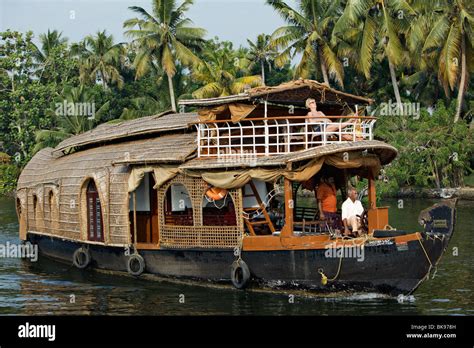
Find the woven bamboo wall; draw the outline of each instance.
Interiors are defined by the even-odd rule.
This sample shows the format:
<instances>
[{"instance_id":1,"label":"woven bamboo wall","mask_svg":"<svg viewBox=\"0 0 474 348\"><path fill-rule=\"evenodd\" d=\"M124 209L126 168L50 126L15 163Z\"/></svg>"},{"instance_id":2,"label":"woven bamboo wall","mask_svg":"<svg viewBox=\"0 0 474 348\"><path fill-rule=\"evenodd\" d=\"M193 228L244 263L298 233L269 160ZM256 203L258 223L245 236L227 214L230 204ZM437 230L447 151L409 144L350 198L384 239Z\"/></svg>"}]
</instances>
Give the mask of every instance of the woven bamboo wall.
<instances>
[{"instance_id":1,"label":"woven bamboo wall","mask_svg":"<svg viewBox=\"0 0 474 348\"><path fill-rule=\"evenodd\" d=\"M30 231L63 237L81 241L87 241L87 210L85 197L88 180L94 180L98 189L101 203L104 232L104 244L129 244L130 238L128 227L128 171L122 172L120 168L114 168L112 172L104 171L77 177L63 177L58 185L40 184L26 190L27 209L26 209L28 229ZM35 196L37 200L36 210L34 206Z\"/></svg>"},{"instance_id":2,"label":"woven bamboo wall","mask_svg":"<svg viewBox=\"0 0 474 348\"><path fill-rule=\"evenodd\" d=\"M109 228L109 241L113 244L125 244L129 245L131 242L131 237L129 227L129 208L128 185L128 179L130 174L129 170L125 165L120 167L115 167L111 173L110 180L109 203L109 218L108 222Z\"/></svg>"},{"instance_id":3,"label":"woven bamboo wall","mask_svg":"<svg viewBox=\"0 0 474 348\"><path fill-rule=\"evenodd\" d=\"M164 248L233 248L238 246L243 233L242 206L242 195L240 189L228 191L235 206L237 221L237 226L203 226L202 221L202 202L207 185L202 179L185 176L180 174L158 190L158 199L160 238L160 246ZM166 192L172 184L182 184L187 190L193 206L193 212L194 226L175 226L165 225L164 216L164 205Z\"/></svg>"},{"instance_id":4,"label":"woven bamboo wall","mask_svg":"<svg viewBox=\"0 0 474 348\"><path fill-rule=\"evenodd\" d=\"M85 196L88 180L94 180L99 193L104 229L104 244L129 245L131 240L129 229L128 179L131 171L126 165L114 165L115 162L138 159L145 155L148 160L183 159L195 151L194 134L176 134L91 148L64 156L54 153L53 149L44 149L37 153L21 173L17 187L18 197L23 207L22 212L27 231L37 233L73 239L80 241L87 241L87 209ZM34 206L35 196L37 201L36 210Z\"/></svg>"}]
</instances>

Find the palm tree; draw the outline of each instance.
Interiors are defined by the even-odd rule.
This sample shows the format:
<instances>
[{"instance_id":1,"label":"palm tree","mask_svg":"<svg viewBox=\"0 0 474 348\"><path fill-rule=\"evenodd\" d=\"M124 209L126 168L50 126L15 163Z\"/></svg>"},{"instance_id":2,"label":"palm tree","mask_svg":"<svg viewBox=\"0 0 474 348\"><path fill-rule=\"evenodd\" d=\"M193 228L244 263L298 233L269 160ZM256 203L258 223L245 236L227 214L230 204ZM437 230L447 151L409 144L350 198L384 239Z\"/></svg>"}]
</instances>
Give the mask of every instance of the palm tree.
<instances>
[{"instance_id":1,"label":"palm tree","mask_svg":"<svg viewBox=\"0 0 474 348\"><path fill-rule=\"evenodd\" d=\"M473 27L474 25L474 6L472 2L461 0L446 0L440 1L440 5L438 8L436 21L427 36L422 49L423 55L427 56L434 55L437 61L438 73L438 78L445 91L446 96L457 87L458 88L457 107L454 122L458 122L460 118L465 93L469 79L469 73L472 68L474 61L473 55L474 39ZM471 69L468 68L467 58L469 56Z\"/></svg>"},{"instance_id":2,"label":"palm tree","mask_svg":"<svg viewBox=\"0 0 474 348\"><path fill-rule=\"evenodd\" d=\"M194 52L199 51L206 33L204 29L191 26L192 21L184 16L193 3L193 0L185 0L178 7L175 0L153 0L151 14L141 7L136 6L128 7L141 17L127 20L124 24L124 28L131 28L124 33L134 39L138 45L138 51L134 63L137 79L158 66L167 74L172 110L176 112L176 104L173 77L176 72L176 66L178 62L186 66L196 66L200 61Z\"/></svg>"},{"instance_id":3,"label":"palm tree","mask_svg":"<svg viewBox=\"0 0 474 348\"><path fill-rule=\"evenodd\" d=\"M35 153L46 147L54 147L65 139L71 136L80 134L94 128L100 118L109 110L110 105L107 101L98 109L91 118L86 115L74 114L70 114L66 112L58 113L57 110L50 110L56 120L57 125L54 129L40 130L36 131L35 136L36 144L32 152ZM67 104L77 105L80 103L94 103L94 96L91 90L87 87L82 85L79 87L67 87L63 92L59 100L63 101L58 105L62 105L64 101Z\"/></svg>"},{"instance_id":4,"label":"palm tree","mask_svg":"<svg viewBox=\"0 0 474 348\"><path fill-rule=\"evenodd\" d=\"M202 62L192 74L194 80L204 85L192 93L194 98L207 98L225 96L237 94L244 92L248 88L260 86L263 83L259 75L248 76L250 63L248 56L248 52L242 49L234 51L230 42L224 42L219 45L211 42L204 52Z\"/></svg>"},{"instance_id":5,"label":"palm tree","mask_svg":"<svg viewBox=\"0 0 474 348\"><path fill-rule=\"evenodd\" d=\"M252 62L249 68L251 69L254 65L258 64L260 65L261 73L262 84L265 85L266 80L265 75L265 65L269 65L268 66L271 71L271 64L274 59L276 55L276 51L270 46L270 36L265 34L259 34L255 43L250 40L247 41L250 47L249 58Z\"/></svg>"},{"instance_id":6,"label":"palm tree","mask_svg":"<svg viewBox=\"0 0 474 348\"><path fill-rule=\"evenodd\" d=\"M406 73L402 78L403 84L411 88L412 96L418 100L424 105L430 106L434 106L439 98L441 93L440 85L437 78L437 65L435 53L423 54L423 47L426 39L437 20L440 14L433 10L439 8L439 4L432 2L429 7L424 0L411 1L410 5L417 15L410 22L409 28L405 35L406 39L406 47L409 53L407 65Z\"/></svg>"},{"instance_id":7,"label":"palm tree","mask_svg":"<svg viewBox=\"0 0 474 348\"><path fill-rule=\"evenodd\" d=\"M80 60L80 81L84 84L89 83L93 84L100 80L105 90L109 84L115 83L120 89L123 85L123 78L120 73L120 68L124 59L124 47L122 43L114 44L114 40L112 35L107 35L106 30L98 31L95 36L89 35L79 44L73 45L72 52L79 56Z\"/></svg>"},{"instance_id":8,"label":"palm tree","mask_svg":"<svg viewBox=\"0 0 474 348\"><path fill-rule=\"evenodd\" d=\"M41 67L41 72L39 78L41 78L47 66L53 62L53 57L54 51L60 47L66 47L68 39L64 37L62 37L62 33L55 30L51 31L48 29L47 33L41 34L39 36L40 47L34 45L33 57L36 61Z\"/></svg>"},{"instance_id":9,"label":"palm tree","mask_svg":"<svg viewBox=\"0 0 474 348\"><path fill-rule=\"evenodd\" d=\"M408 55L401 41L399 36L406 33L409 29L410 24L409 19L415 13L405 0L348 0L343 13L336 23L333 32L332 43L338 42L338 54L351 59L357 70L364 74L365 78L370 79L370 72L376 57L380 60L386 58L388 62L391 80L397 104L401 108L401 99L395 70L397 66L401 65L408 59Z\"/></svg>"},{"instance_id":10,"label":"palm tree","mask_svg":"<svg viewBox=\"0 0 474 348\"><path fill-rule=\"evenodd\" d=\"M163 111L163 104L159 99L152 96L145 96L141 97L137 97L132 99L127 107L124 108L120 117L117 121L130 120L142 117L154 115L159 113L159 110Z\"/></svg>"},{"instance_id":11,"label":"palm tree","mask_svg":"<svg viewBox=\"0 0 474 348\"><path fill-rule=\"evenodd\" d=\"M280 67L293 58L297 54L302 54L302 58L295 71L296 77L308 77L315 65L319 66L325 83L330 84L329 77L332 77L343 88L344 73L342 64L339 60L330 44L330 39L333 26L337 19L341 13L341 0L322 0L318 1L310 0L298 0L299 11L297 11L281 0L267 0L267 3L273 7L283 18L289 25L277 29L272 35L271 46L277 49L283 49L275 59L276 65Z\"/></svg>"}]
</instances>

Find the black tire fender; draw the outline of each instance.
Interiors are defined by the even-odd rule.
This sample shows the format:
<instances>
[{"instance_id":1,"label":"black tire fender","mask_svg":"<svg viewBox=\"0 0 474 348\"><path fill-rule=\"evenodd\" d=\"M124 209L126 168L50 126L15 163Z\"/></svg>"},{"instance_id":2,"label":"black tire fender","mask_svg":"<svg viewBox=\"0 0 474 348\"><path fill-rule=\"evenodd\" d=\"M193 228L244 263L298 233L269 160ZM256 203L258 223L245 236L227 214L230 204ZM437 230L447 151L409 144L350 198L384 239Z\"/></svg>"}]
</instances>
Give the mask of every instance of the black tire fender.
<instances>
[{"instance_id":1,"label":"black tire fender","mask_svg":"<svg viewBox=\"0 0 474 348\"><path fill-rule=\"evenodd\" d=\"M145 268L146 267L144 258L141 255L137 254L132 254L127 260L127 269L128 273L134 276L138 276L142 274L144 272Z\"/></svg>"},{"instance_id":2,"label":"black tire fender","mask_svg":"<svg viewBox=\"0 0 474 348\"><path fill-rule=\"evenodd\" d=\"M250 278L251 274L248 265L242 260L237 260L232 264L231 271L231 276L232 284L238 289L242 289L246 287Z\"/></svg>"},{"instance_id":3,"label":"black tire fender","mask_svg":"<svg viewBox=\"0 0 474 348\"><path fill-rule=\"evenodd\" d=\"M91 257L89 252L87 248L81 247L76 250L75 251L73 255L73 265L79 269L84 269L90 264L91 258Z\"/></svg>"}]
</instances>

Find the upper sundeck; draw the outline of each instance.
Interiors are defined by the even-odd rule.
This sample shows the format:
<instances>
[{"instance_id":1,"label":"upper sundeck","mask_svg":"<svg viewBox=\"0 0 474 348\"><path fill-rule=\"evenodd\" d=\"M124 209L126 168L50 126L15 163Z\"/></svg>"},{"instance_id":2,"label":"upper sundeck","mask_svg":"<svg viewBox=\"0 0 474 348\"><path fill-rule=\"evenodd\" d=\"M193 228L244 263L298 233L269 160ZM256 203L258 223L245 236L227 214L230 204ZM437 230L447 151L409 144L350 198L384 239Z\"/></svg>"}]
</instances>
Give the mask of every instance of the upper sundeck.
<instances>
[{"instance_id":1,"label":"upper sundeck","mask_svg":"<svg viewBox=\"0 0 474 348\"><path fill-rule=\"evenodd\" d=\"M197 129L198 158L213 157L271 156L284 154L330 144L373 140L373 130L376 121L375 117L361 116L372 100L336 90L316 81L308 80L299 80L272 87L257 87L239 95L193 100L181 100L180 105L198 108L199 121L192 123ZM326 117L308 116L308 110L305 105L308 98L315 99L318 108Z\"/></svg>"},{"instance_id":2,"label":"upper sundeck","mask_svg":"<svg viewBox=\"0 0 474 348\"><path fill-rule=\"evenodd\" d=\"M319 120L315 121L312 117L304 116L284 117L247 118L237 122L226 120L204 121L196 123L197 131L198 157L223 157L240 156L279 155L335 143L351 142L373 140L373 128L376 121L375 117L339 116L331 116L327 118L332 122Z\"/></svg>"}]
</instances>

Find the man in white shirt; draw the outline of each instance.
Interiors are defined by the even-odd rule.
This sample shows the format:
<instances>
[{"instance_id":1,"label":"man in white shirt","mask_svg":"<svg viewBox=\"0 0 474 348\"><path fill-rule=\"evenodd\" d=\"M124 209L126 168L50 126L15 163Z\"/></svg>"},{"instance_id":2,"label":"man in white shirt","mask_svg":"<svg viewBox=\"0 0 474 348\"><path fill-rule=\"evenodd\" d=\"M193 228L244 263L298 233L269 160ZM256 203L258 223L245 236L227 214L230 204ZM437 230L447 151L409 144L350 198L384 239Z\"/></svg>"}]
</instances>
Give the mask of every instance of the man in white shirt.
<instances>
[{"instance_id":1,"label":"man in white shirt","mask_svg":"<svg viewBox=\"0 0 474 348\"><path fill-rule=\"evenodd\" d=\"M362 216L364 209L361 203L357 198L357 190L351 187L348 192L348 197L346 201L342 205L342 218L344 226L344 236L351 236L350 226L352 229L352 235L356 237L360 235L360 230L359 232L361 226L360 219L357 215Z\"/></svg>"}]
</instances>

